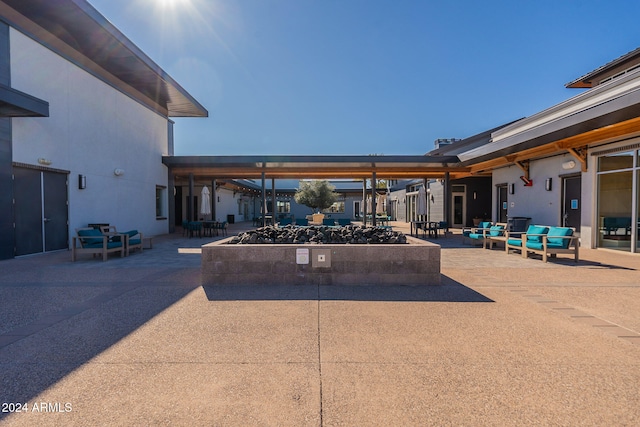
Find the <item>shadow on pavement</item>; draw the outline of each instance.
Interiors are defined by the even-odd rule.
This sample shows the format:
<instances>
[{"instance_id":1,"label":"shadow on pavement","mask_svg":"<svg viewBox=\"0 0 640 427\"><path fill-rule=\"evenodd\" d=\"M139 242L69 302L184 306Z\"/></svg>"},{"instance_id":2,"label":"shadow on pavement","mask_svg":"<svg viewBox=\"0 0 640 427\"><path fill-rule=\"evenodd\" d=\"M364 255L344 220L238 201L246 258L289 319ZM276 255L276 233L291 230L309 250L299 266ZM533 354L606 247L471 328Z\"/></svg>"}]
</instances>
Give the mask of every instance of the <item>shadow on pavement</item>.
<instances>
[{"instance_id":1,"label":"shadow on pavement","mask_svg":"<svg viewBox=\"0 0 640 427\"><path fill-rule=\"evenodd\" d=\"M423 302L478 302L485 303L494 301L450 278L442 275L442 285L428 286L349 286L283 285L279 286L267 285L211 286L202 286L209 301L226 301L287 300L308 300L331 301L337 300L356 301Z\"/></svg>"}]
</instances>

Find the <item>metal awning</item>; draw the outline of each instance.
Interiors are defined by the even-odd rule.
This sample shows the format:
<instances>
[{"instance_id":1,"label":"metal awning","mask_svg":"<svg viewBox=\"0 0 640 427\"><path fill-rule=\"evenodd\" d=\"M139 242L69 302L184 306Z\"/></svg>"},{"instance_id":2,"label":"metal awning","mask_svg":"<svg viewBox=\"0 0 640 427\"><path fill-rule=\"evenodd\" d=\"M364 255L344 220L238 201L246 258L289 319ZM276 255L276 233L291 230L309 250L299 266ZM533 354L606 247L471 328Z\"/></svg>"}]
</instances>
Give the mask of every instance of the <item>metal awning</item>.
<instances>
[{"instance_id":1,"label":"metal awning","mask_svg":"<svg viewBox=\"0 0 640 427\"><path fill-rule=\"evenodd\" d=\"M49 117L49 103L4 85L0 85L0 117Z\"/></svg>"},{"instance_id":2,"label":"metal awning","mask_svg":"<svg viewBox=\"0 0 640 427\"><path fill-rule=\"evenodd\" d=\"M468 175L469 168L459 166L457 156L443 156L433 157L420 155L366 156L328 156L324 155L314 156L282 156L266 155L264 156L165 156L162 161L170 170L173 176L185 178L190 174L202 178L241 178L256 179L261 178L263 173L270 179L304 178L321 179L340 178L369 179L375 172L378 179L423 178L442 178L448 171L452 179Z\"/></svg>"}]
</instances>

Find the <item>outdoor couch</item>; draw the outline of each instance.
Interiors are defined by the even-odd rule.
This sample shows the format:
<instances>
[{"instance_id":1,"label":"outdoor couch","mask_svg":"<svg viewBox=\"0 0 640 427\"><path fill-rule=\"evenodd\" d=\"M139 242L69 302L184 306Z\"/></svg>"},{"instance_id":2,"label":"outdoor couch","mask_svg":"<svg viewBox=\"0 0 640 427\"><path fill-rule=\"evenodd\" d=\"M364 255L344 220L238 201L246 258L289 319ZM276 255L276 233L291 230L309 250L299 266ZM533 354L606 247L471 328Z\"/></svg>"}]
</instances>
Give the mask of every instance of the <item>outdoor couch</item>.
<instances>
[{"instance_id":1,"label":"outdoor couch","mask_svg":"<svg viewBox=\"0 0 640 427\"><path fill-rule=\"evenodd\" d=\"M131 230L124 232L118 232L115 226L103 226L99 228L104 235L110 236L112 241L119 241L124 240L124 244L125 256L129 256L131 250L139 249L141 253L143 250L143 237L142 233L137 230Z\"/></svg>"},{"instance_id":2,"label":"outdoor couch","mask_svg":"<svg viewBox=\"0 0 640 427\"><path fill-rule=\"evenodd\" d=\"M527 258L530 252L541 255L544 262L548 262L548 256L554 257L558 254L573 254L576 262L579 260L579 241L573 228L565 227L551 227L540 225L530 225L525 233L512 233L506 232L505 250L508 255L510 249L520 250L522 257Z\"/></svg>"},{"instance_id":3,"label":"outdoor couch","mask_svg":"<svg viewBox=\"0 0 640 427\"><path fill-rule=\"evenodd\" d=\"M76 229L76 236L72 236L72 262L75 262L78 254L84 253L92 254L93 258L97 255L102 255L103 261L107 261L109 253L119 252L122 258L125 254L125 238L121 234L119 240L113 240L113 236L103 234L101 229L92 228L82 228Z\"/></svg>"},{"instance_id":4,"label":"outdoor couch","mask_svg":"<svg viewBox=\"0 0 640 427\"><path fill-rule=\"evenodd\" d=\"M555 257L559 254L573 254L575 263L579 261L579 240L575 233L575 229L567 227L549 227L548 232L541 236L541 241L527 241L523 253L523 257L527 258L529 253L541 254L543 262L547 262L548 256Z\"/></svg>"}]
</instances>

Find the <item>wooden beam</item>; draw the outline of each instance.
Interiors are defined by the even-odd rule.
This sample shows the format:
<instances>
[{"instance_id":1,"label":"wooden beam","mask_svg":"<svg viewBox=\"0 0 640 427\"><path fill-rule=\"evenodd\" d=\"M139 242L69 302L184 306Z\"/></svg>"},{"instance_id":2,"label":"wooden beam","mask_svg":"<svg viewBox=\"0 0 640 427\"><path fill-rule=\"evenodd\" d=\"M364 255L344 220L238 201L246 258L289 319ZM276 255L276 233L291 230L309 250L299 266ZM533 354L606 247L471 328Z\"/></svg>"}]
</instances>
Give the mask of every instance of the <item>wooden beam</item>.
<instances>
[{"instance_id":1,"label":"wooden beam","mask_svg":"<svg viewBox=\"0 0 640 427\"><path fill-rule=\"evenodd\" d=\"M524 172L524 177L528 180L530 179L529 176L530 163L528 159L523 161L516 161L515 164L517 166Z\"/></svg>"},{"instance_id":2,"label":"wooden beam","mask_svg":"<svg viewBox=\"0 0 640 427\"><path fill-rule=\"evenodd\" d=\"M588 151L586 145L585 147L575 148L568 148L567 151L581 163L581 168L582 172L586 172L587 170L587 153Z\"/></svg>"}]
</instances>

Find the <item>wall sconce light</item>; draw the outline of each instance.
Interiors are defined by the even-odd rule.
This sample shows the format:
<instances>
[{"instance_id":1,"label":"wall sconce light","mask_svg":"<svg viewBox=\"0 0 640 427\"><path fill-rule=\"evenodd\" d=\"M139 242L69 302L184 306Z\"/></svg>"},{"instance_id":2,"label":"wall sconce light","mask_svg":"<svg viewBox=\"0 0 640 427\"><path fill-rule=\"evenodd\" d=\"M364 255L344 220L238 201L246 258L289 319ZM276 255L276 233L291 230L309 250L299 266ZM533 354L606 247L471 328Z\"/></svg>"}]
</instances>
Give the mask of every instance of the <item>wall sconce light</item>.
<instances>
[{"instance_id":1,"label":"wall sconce light","mask_svg":"<svg viewBox=\"0 0 640 427\"><path fill-rule=\"evenodd\" d=\"M38 163L42 165L50 165L52 163L51 160L44 158L38 158Z\"/></svg>"},{"instance_id":2,"label":"wall sconce light","mask_svg":"<svg viewBox=\"0 0 640 427\"><path fill-rule=\"evenodd\" d=\"M510 184L509 185L509 194L514 194L515 192L515 185L516 184L512 183Z\"/></svg>"},{"instance_id":3,"label":"wall sconce light","mask_svg":"<svg viewBox=\"0 0 640 427\"><path fill-rule=\"evenodd\" d=\"M567 161L562 163L562 168L566 170L572 169L576 166L576 162L572 160Z\"/></svg>"},{"instance_id":4,"label":"wall sconce light","mask_svg":"<svg viewBox=\"0 0 640 427\"><path fill-rule=\"evenodd\" d=\"M545 187L546 191L551 191L552 189L552 178L547 178L545 181Z\"/></svg>"},{"instance_id":5,"label":"wall sconce light","mask_svg":"<svg viewBox=\"0 0 640 427\"><path fill-rule=\"evenodd\" d=\"M473 193L473 199L476 200L477 200L477 193L475 190Z\"/></svg>"},{"instance_id":6,"label":"wall sconce light","mask_svg":"<svg viewBox=\"0 0 640 427\"><path fill-rule=\"evenodd\" d=\"M79 175L78 176L78 189L85 189L86 187L86 176L81 174Z\"/></svg>"},{"instance_id":7,"label":"wall sconce light","mask_svg":"<svg viewBox=\"0 0 640 427\"><path fill-rule=\"evenodd\" d=\"M117 176L121 176L125 173L124 169L116 168L114 171L114 175Z\"/></svg>"}]
</instances>

